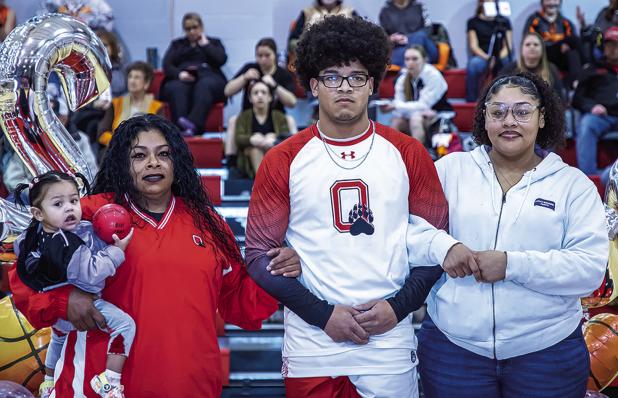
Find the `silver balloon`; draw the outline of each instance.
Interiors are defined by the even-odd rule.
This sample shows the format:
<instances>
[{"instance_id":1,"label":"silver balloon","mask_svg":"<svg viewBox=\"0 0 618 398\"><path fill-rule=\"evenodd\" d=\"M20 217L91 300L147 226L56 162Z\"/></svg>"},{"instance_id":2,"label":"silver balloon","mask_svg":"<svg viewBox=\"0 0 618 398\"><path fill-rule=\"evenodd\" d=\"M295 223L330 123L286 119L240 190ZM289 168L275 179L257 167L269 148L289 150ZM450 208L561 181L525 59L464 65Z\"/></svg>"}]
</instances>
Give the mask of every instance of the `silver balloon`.
<instances>
[{"instance_id":1,"label":"silver balloon","mask_svg":"<svg viewBox=\"0 0 618 398\"><path fill-rule=\"evenodd\" d=\"M70 109L75 110L93 100L109 87L111 76L111 65L103 44L93 31L75 18L61 14L49 14L34 18L15 28L0 47L0 125L10 143L31 174L37 175L53 169L62 171L83 173L90 181L93 177L76 143L53 112L46 93L48 77L52 70L58 73Z\"/></svg>"},{"instance_id":2,"label":"silver balloon","mask_svg":"<svg viewBox=\"0 0 618 398\"><path fill-rule=\"evenodd\" d=\"M33 176L52 170L82 173L92 182L93 176L78 146L53 111L47 96L48 77L53 70L58 74L70 109L74 111L94 100L109 87L111 76L111 64L104 45L88 26L72 17L61 14L50 14L36 17L15 28L0 47L0 125L8 142ZM4 200L0 200L0 221L5 224L0 238L5 238L8 233L18 233L27 226L30 216L26 211Z\"/></svg>"},{"instance_id":3,"label":"silver balloon","mask_svg":"<svg viewBox=\"0 0 618 398\"><path fill-rule=\"evenodd\" d=\"M3 241L11 235L17 235L27 228L32 218L31 214L28 210L2 199L0 202L0 220L1 224L0 233L0 241Z\"/></svg>"}]
</instances>

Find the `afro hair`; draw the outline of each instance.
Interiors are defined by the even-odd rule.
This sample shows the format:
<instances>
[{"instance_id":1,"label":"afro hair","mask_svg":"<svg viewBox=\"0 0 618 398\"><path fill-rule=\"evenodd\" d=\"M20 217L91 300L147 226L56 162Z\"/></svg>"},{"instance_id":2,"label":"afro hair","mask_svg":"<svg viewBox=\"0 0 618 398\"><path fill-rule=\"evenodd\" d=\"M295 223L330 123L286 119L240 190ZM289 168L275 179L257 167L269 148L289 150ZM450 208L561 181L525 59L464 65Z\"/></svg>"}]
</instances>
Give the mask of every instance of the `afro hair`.
<instances>
[{"instance_id":1,"label":"afro hair","mask_svg":"<svg viewBox=\"0 0 618 398\"><path fill-rule=\"evenodd\" d=\"M321 21L310 26L302 35L296 49L297 57L295 67L300 80L306 89L310 89L309 80L318 76L321 71L329 67L347 65L351 62L358 61L368 70L368 74L374 79L374 91L378 87L389 62L390 46L386 33L380 26L358 17L349 18L342 16L328 16Z\"/></svg>"}]
</instances>

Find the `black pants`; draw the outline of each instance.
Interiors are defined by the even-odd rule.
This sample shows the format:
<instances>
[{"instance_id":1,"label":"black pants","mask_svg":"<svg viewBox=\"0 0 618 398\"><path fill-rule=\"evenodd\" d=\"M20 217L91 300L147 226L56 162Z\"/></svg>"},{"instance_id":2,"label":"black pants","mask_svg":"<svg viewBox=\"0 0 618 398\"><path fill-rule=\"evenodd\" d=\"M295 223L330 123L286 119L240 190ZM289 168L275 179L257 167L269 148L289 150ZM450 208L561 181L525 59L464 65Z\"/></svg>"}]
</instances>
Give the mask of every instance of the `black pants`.
<instances>
[{"instance_id":1,"label":"black pants","mask_svg":"<svg viewBox=\"0 0 618 398\"><path fill-rule=\"evenodd\" d=\"M181 116L187 118L194 123L199 132L203 129L207 115L214 103L223 101L225 100L224 89L226 83L224 79L217 75L210 73L200 75L197 81L191 82L186 82L179 80L173 80L166 82L162 90L162 94L161 98L170 103L172 119L175 123Z\"/></svg>"}]
</instances>

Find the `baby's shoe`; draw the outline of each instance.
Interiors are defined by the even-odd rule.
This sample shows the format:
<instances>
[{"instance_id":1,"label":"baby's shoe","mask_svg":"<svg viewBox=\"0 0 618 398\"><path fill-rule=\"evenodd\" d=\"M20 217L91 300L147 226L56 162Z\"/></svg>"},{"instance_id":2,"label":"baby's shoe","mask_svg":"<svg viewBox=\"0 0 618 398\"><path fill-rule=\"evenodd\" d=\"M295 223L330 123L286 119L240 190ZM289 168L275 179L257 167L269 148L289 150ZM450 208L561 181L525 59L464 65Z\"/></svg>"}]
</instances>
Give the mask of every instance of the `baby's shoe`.
<instances>
[{"instance_id":1,"label":"baby's shoe","mask_svg":"<svg viewBox=\"0 0 618 398\"><path fill-rule=\"evenodd\" d=\"M122 385L118 386L112 385L108 380L104 372L93 377L90 383L92 388L100 397L105 398L125 398Z\"/></svg>"},{"instance_id":2,"label":"baby's shoe","mask_svg":"<svg viewBox=\"0 0 618 398\"><path fill-rule=\"evenodd\" d=\"M49 398L51 395L53 391L54 387L54 381L52 380L47 380L42 382L39 388L39 397L42 398Z\"/></svg>"}]
</instances>

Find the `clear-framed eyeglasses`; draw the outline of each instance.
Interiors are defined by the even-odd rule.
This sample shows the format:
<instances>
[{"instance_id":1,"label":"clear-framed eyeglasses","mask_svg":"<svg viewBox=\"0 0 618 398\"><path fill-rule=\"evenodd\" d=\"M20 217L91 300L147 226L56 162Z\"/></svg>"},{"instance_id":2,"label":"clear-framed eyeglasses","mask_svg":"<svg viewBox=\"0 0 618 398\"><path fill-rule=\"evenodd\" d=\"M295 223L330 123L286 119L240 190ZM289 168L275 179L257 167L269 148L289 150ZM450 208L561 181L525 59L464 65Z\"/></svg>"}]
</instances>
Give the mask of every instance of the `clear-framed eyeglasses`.
<instances>
[{"instance_id":1,"label":"clear-framed eyeglasses","mask_svg":"<svg viewBox=\"0 0 618 398\"><path fill-rule=\"evenodd\" d=\"M525 102L516 103L511 105L505 103L495 102L487 102L485 105L488 117L493 120L502 121L507 117L509 110L511 110L513 117L517 122L524 123L528 122L531 120L534 113L539 107L538 105L533 105L529 103Z\"/></svg>"},{"instance_id":2,"label":"clear-framed eyeglasses","mask_svg":"<svg viewBox=\"0 0 618 398\"><path fill-rule=\"evenodd\" d=\"M361 73L357 73L347 76L343 76L335 74L329 74L317 77L318 80L323 83L324 86L330 88L338 88L342 86L344 80L346 80L350 87L357 88L362 87L366 85L369 79L369 75Z\"/></svg>"}]
</instances>

